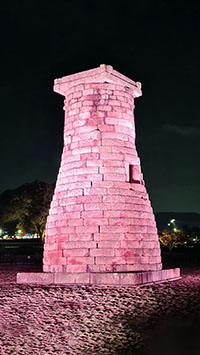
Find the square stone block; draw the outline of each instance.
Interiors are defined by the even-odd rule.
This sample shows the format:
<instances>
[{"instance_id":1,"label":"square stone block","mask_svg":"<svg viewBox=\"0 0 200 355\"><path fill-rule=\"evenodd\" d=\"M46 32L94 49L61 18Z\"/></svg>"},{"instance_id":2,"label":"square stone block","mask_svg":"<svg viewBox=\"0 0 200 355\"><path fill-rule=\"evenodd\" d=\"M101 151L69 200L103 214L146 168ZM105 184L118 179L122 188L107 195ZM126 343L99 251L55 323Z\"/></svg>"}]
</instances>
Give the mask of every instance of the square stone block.
<instances>
[{"instance_id":1,"label":"square stone block","mask_svg":"<svg viewBox=\"0 0 200 355\"><path fill-rule=\"evenodd\" d=\"M90 283L96 285L94 284L101 285L120 285L120 274L116 273L91 273L90 276Z\"/></svg>"},{"instance_id":2,"label":"square stone block","mask_svg":"<svg viewBox=\"0 0 200 355\"><path fill-rule=\"evenodd\" d=\"M120 275L120 285L136 285L140 283L141 283L141 274L139 273L122 273L118 274Z\"/></svg>"},{"instance_id":3,"label":"square stone block","mask_svg":"<svg viewBox=\"0 0 200 355\"><path fill-rule=\"evenodd\" d=\"M33 284L31 283L38 284L50 284L54 283L53 274L54 273L49 273L43 272L41 273L18 273L17 276L17 283L20 284Z\"/></svg>"}]
</instances>

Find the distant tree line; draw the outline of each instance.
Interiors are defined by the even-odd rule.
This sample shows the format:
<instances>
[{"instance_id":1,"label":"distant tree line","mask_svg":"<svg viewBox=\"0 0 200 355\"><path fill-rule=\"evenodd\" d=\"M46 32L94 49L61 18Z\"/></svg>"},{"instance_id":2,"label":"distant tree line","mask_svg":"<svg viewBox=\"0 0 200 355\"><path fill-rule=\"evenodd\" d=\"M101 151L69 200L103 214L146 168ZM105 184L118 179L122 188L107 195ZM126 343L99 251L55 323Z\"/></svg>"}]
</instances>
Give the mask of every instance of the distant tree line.
<instances>
[{"instance_id":1,"label":"distant tree line","mask_svg":"<svg viewBox=\"0 0 200 355\"><path fill-rule=\"evenodd\" d=\"M9 235L14 235L17 229L34 234L38 234L43 242L44 241L44 237L46 221L55 186L47 183L36 181L32 183L27 183L21 186L16 189L4 191L0 196L0 225L2 228L7 230Z\"/></svg>"}]
</instances>

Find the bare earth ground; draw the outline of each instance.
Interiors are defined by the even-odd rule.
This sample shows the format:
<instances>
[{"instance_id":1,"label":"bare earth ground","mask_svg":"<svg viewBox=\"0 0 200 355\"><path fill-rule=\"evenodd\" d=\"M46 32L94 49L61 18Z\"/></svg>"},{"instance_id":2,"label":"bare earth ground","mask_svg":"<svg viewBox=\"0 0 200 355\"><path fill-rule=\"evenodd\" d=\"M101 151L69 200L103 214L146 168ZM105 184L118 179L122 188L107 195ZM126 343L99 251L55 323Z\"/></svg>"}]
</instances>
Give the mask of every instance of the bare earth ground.
<instances>
[{"instance_id":1,"label":"bare earth ground","mask_svg":"<svg viewBox=\"0 0 200 355\"><path fill-rule=\"evenodd\" d=\"M0 354L38 354L42 355L49 354L122 354L183 355L188 354L193 355L200 354L200 268L182 271L183 278L177 281L149 286L141 287L91 286L39 287L20 285L16 284L16 272L0 271Z\"/></svg>"}]
</instances>

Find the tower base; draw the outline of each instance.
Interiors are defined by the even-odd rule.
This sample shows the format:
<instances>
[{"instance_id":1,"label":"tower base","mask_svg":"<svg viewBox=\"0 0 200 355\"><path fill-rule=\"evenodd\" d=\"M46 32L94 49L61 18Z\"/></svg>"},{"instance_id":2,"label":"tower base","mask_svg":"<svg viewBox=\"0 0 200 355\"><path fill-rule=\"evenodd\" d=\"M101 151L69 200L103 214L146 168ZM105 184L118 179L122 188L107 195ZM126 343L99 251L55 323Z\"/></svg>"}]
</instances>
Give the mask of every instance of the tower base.
<instances>
[{"instance_id":1,"label":"tower base","mask_svg":"<svg viewBox=\"0 0 200 355\"><path fill-rule=\"evenodd\" d=\"M176 280L181 278L179 268L175 268L173 269L169 269L156 271L138 272L119 272L93 273L89 272L79 273L52 273L42 272L34 273L17 273L17 283L20 284L50 285L67 285L71 284L80 285L110 285L133 286L146 285L154 283L158 283Z\"/></svg>"}]
</instances>

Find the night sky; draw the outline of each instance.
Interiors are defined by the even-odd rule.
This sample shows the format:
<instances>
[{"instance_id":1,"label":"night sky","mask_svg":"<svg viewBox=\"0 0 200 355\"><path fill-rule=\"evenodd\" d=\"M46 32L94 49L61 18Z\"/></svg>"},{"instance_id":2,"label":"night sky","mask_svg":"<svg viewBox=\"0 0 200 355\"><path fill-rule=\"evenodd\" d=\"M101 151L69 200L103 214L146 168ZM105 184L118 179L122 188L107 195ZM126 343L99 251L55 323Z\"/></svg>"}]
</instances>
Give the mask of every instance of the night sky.
<instances>
[{"instance_id":1,"label":"night sky","mask_svg":"<svg viewBox=\"0 0 200 355\"><path fill-rule=\"evenodd\" d=\"M145 182L155 211L200 212L200 99L200 6L198 2L181 0L165 1L141 0L131 1L39 0L30 1L24 0L8 0L0 9L1 42L0 111L1 134L0 139L0 192L18 187L24 183L37 180L53 183L56 179L62 150L64 114L63 107L63 97L53 92L53 79L81 71L97 67L101 64L110 64L118 71L137 81L142 83L143 97L136 99L135 117L137 137L136 141L138 153L141 159Z\"/></svg>"}]
</instances>

